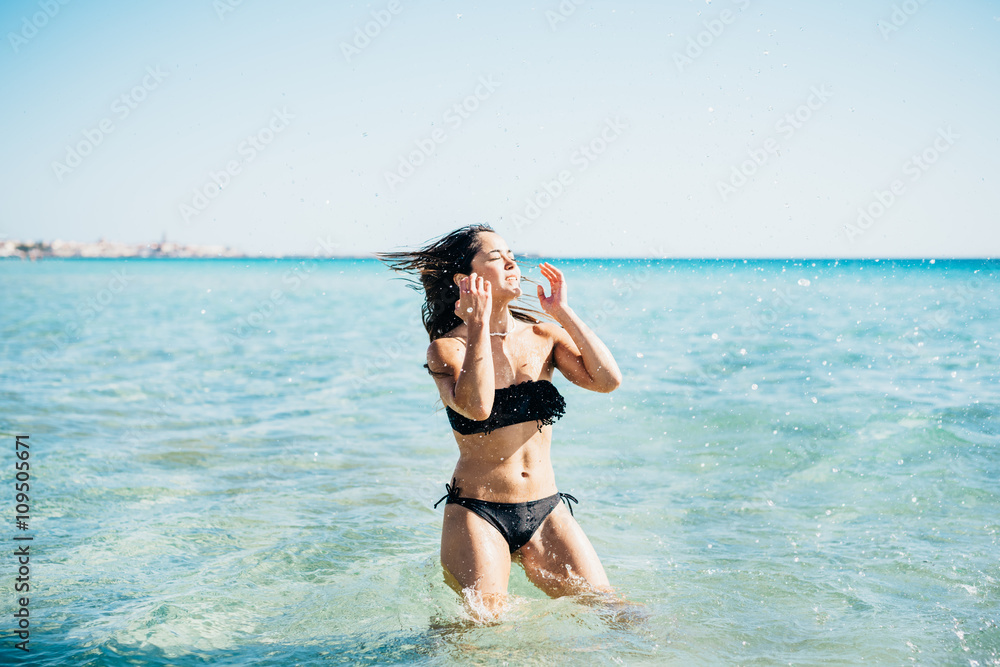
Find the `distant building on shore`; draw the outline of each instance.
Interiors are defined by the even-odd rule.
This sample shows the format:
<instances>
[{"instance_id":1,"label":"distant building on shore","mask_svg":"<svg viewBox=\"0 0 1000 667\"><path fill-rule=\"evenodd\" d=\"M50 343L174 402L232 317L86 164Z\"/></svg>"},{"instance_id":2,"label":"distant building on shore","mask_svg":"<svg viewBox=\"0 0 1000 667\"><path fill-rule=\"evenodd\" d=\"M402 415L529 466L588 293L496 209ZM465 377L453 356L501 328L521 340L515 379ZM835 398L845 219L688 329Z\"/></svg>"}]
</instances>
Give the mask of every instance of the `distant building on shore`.
<instances>
[{"instance_id":1,"label":"distant building on shore","mask_svg":"<svg viewBox=\"0 0 1000 667\"><path fill-rule=\"evenodd\" d=\"M55 240L50 242L9 240L0 241L0 258L16 258L32 260L46 258L207 258L246 257L244 253L227 246L215 245L203 246L172 243L165 240L155 243L134 245L102 240L95 242L82 242Z\"/></svg>"}]
</instances>

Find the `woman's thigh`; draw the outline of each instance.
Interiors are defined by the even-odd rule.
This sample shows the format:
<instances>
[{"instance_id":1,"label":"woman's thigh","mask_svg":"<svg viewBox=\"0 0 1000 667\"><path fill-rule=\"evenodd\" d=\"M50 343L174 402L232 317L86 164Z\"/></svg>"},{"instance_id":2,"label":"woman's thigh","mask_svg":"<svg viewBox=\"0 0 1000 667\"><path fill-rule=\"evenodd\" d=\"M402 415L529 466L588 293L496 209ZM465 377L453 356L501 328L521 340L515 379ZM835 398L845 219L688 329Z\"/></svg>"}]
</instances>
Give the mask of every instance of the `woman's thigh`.
<instances>
[{"instance_id":1,"label":"woman's thigh","mask_svg":"<svg viewBox=\"0 0 1000 667\"><path fill-rule=\"evenodd\" d=\"M491 596L506 597L511 565L511 558L508 544L496 529L479 516L464 507L454 504L447 504L444 511L440 557L449 584L459 592L468 595L467 591L474 591L485 600Z\"/></svg>"},{"instance_id":2,"label":"woman's thigh","mask_svg":"<svg viewBox=\"0 0 1000 667\"><path fill-rule=\"evenodd\" d=\"M561 504L548 516L530 541L519 550L518 554L529 580L550 596L555 597L588 592L611 591L610 583L595 550L579 525L565 506Z\"/></svg>"}]
</instances>

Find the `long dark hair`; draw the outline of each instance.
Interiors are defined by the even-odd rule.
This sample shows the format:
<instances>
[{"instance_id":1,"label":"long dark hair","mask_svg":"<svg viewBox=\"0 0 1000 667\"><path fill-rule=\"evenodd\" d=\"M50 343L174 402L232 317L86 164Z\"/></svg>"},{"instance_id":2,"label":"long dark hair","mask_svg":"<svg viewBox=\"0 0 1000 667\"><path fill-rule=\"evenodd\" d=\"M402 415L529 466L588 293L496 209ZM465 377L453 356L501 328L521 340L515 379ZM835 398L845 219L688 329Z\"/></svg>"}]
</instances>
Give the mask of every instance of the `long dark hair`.
<instances>
[{"instance_id":1,"label":"long dark hair","mask_svg":"<svg viewBox=\"0 0 1000 667\"><path fill-rule=\"evenodd\" d=\"M455 313L455 304L459 299L459 289L453 280L456 274L470 274L472 259L481 250L480 232L495 232L488 224L473 224L455 230L431 242L424 247L413 251L377 253L377 257L393 270L401 273L416 274L417 278L409 281L412 288L425 293L425 301L422 307L422 319L431 341L443 336L463 322ZM529 308L511 306L509 310L514 318L535 324L541 321L532 314L542 315L539 311Z\"/></svg>"}]
</instances>

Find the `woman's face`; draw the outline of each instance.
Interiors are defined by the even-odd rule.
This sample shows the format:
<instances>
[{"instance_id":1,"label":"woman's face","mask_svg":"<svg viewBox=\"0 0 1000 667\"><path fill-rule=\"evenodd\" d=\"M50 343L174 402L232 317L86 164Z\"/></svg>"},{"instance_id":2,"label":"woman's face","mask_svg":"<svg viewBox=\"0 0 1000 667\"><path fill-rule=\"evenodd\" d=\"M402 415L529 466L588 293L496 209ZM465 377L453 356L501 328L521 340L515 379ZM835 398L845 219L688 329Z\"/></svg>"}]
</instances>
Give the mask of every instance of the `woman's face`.
<instances>
[{"instance_id":1,"label":"woman's face","mask_svg":"<svg viewBox=\"0 0 1000 667\"><path fill-rule=\"evenodd\" d=\"M499 298L506 301L519 297L522 293L520 285L520 270L514 259L514 255L504 240L498 234L490 232L482 232L477 236L480 243L480 249L472 260L472 271L491 283L492 293L494 300ZM459 280L465 276L460 274L455 280Z\"/></svg>"}]
</instances>

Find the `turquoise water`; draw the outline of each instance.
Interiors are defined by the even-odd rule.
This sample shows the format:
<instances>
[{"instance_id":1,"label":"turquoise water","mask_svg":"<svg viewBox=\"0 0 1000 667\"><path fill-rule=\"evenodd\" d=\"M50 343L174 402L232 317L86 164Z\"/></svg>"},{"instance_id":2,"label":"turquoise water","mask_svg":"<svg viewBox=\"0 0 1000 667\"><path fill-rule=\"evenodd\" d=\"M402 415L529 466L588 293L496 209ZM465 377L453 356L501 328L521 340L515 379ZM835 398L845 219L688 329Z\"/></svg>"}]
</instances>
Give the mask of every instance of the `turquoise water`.
<instances>
[{"instance_id":1,"label":"turquoise water","mask_svg":"<svg viewBox=\"0 0 1000 667\"><path fill-rule=\"evenodd\" d=\"M554 429L553 454L560 489L582 500L575 513L621 594L642 607L647 620L628 624L572 599L548 600L516 569L510 582L515 604L502 625L476 628L443 582L437 559L441 512L434 509L457 453L432 383L421 367L427 339L418 322L419 297L372 261L0 261L2 329L0 426L6 470L13 470L13 434L30 434L33 479L30 530L32 541L31 665L192 664L826 664L1000 665L1000 412L997 262L555 261L566 271L571 305L612 347L626 380L612 395L590 394L556 377L569 409ZM12 646L13 558L3 558L2 662L21 660ZM13 476L8 473L0 509L9 546L14 533Z\"/></svg>"}]
</instances>

